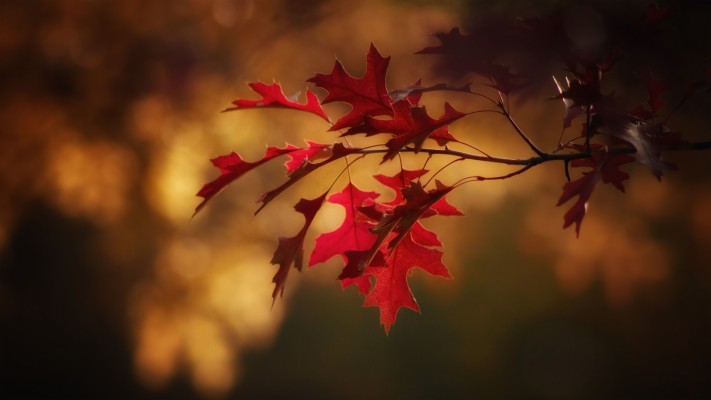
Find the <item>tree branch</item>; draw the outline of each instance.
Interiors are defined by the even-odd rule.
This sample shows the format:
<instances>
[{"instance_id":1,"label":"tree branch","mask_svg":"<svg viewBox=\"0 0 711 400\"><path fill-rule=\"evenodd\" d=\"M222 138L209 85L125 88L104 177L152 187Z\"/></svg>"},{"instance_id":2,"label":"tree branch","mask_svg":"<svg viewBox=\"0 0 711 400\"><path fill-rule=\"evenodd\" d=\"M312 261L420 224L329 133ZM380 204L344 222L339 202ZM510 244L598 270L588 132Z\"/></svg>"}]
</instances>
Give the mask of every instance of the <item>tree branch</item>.
<instances>
[{"instance_id":1,"label":"tree branch","mask_svg":"<svg viewBox=\"0 0 711 400\"><path fill-rule=\"evenodd\" d=\"M551 161L569 161L580 159L590 158L592 155L586 152L566 153L549 153L541 152L540 155L527 158L512 158L494 157L477 155L454 150L448 148L442 149L435 149L423 148L418 150L412 147L405 147L399 150L402 152L415 153L419 152L431 155L446 155L474 161L498 163L500 164L532 166ZM685 143L665 148L661 151L687 151L711 149L711 141L703 141L699 142ZM635 154L635 148L631 146L617 146L609 149L609 154ZM372 148L359 151L360 154L376 154L387 153L389 149L381 149Z\"/></svg>"},{"instance_id":2,"label":"tree branch","mask_svg":"<svg viewBox=\"0 0 711 400\"><path fill-rule=\"evenodd\" d=\"M518 134L527 144L534 152L540 156L543 156L545 153L541 150L527 137L516 123L512 118L508 110L504 106L503 102L499 102L498 105L502 112L502 113L506 118Z\"/></svg>"}]
</instances>

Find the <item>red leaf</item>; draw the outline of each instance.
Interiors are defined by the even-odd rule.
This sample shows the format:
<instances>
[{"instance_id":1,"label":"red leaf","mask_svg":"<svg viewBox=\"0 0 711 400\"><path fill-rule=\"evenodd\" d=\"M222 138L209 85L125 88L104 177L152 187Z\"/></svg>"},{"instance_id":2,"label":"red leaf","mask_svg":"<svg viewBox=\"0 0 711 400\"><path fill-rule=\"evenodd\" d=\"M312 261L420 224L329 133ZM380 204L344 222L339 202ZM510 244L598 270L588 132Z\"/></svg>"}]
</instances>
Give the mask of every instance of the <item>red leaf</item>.
<instances>
[{"instance_id":1,"label":"red leaf","mask_svg":"<svg viewBox=\"0 0 711 400\"><path fill-rule=\"evenodd\" d=\"M387 176L380 174L373 176L379 182L392 189L395 193L395 198L389 202L382 204L390 207L394 207L401 204L405 199L402 193L403 188L410 186L416 180L428 172L427 170L407 170L403 169L397 174L393 176ZM446 201L446 197L443 197L434 203L430 208L431 214L425 213L422 217L428 217L432 215L453 216L459 216L464 214Z\"/></svg>"},{"instance_id":2,"label":"red leaf","mask_svg":"<svg viewBox=\"0 0 711 400\"><path fill-rule=\"evenodd\" d=\"M432 215L437 212L434 206L445 198L445 197L453 188L438 183L437 188L426 192L419 182L412 182L409 187L403 188L402 193L406 202L394 208L392 214L394 219L396 219L395 228L391 230L396 232L397 236L391 240L387 247L394 249L403 238L417 222L421 218ZM446 205L453 208L450 204ZM377 232L377 225L375 229Z\"/></svg>"},{"instance_id":3,"label":"red leaf","mask_svg":"<svg viewBox=\"0 0 711 400\"><path fill-rule=\"evenodd\" d=\"M629 179L629 174L619 170L619 167L624 164L635 161L635 157L628 155L617 155L612 157L611 157L601 164L600 172L603 183L611 183L620 191L624 193L625 191L623 181Z\"/></svg>"},{"instance_id":4,"label":"red leaf","mask_svg":"<svg viewBox=\"0 0 711 400\"><path fill-rule=\"evenodd\" d=\"M608 149L598 144L591 144L591 150L592 158L584 159L571 160L570 167L589 167L595 169L601 176L603 183L611 183L621 192L625 192L623 181L629 179L629 175L619 169L622 165L636 161L635 157L628 154L610 154ZM584 146L580 145L569 146L579 151L584 151Z\"/></svg>"},{"instance_id":5,"label":"red leaf","mask_svg":"<svg viewBox=\"0 0 711 400\"><path fill-rule=\"evenodd\" d=\"M558 207L563 204L573 197L578 196L578 200L573 205L564 215L564 229L574 223L576 224L576 235L579 236L580 228L581 223L585 215L587 208L587 203L593 191L595 186L599 179L599 174L592 172L586 172L582 177L576 180L566 183L563 188L563 192L557 204Z\"/></svg>"},{"instance_id":6,"label":"red leaf","mask_svg":"<svg viewBox=\"0 0 711 400\"><path fill-rule=\"evenodd\" d=\"M392 211L383 213L379 221L371 230L377 237L369 251L357 254L357 265L347 266L350 272L348 276L351 277L364 271L367 266L371 265L377 254L384 250L385 255L390 255L407 235L420 218L430 215L435 212L430 208L453 189L439 184L437 189L425 192L420 182L413 182L401 190L404 202L392 209ZM349 257L349 264L353 264L354 259ZM382 247L387 241L387 247ZM396 235L391 238L391 234Z\"/></svg>"},{"instance_id":7,"label":"red leaf","mask_svg":"<svg viewBox=\"0 0 711 400\"><path fill-rule=\"evenodd\" d=\"M304 215L305 219L304 227L293 237L280 237L278 246L271 261L272 264L278 264L279 268L273 278L273 282L275 286L272 296L275 301L277 294L283 295L285 283L291 266L300 271L303 265L303 244L305 236L316 214L322 205L327 193L325 193L315 199L307 200L302 198L294 207L296 211Z\"/></svg>"},{"instance_id":8,"label":"red leaf","mask_svg":"<svg viewBox=\"0 0 711 400\"><path fill-rule=\"evenodd\" d=\"M401 100L393 105L393 119L378 119L368 116L361 125L350 129L343 135L351 135L359 133L364 133L369 136L381 133L389 133L394 136L385 144L389 149L382 161L390 160L395 157L403 147L409 144L414 144L416 150L420 149L424 141L433 133L444 128L449 124L467 115L454 109L449 103L445 103L445 112L439 119L434 119L429 116L425 107L412 106L407 100ZM452 136L439 131L437 140L445 140Z\"/></svg>"},{"instance_id":9,"label":"red leaf","mask_svg":"<svg viewBox=\"0 0 711 400\"><path fill-rule=\"evenodd\" d=\"M445 127L455 121L467 115L454 109L449 103L444 103L445 110L443 115L438 119L432 119L427 113L425 107L412 107L407 114L395 114L393 121L398 121L400 132L392 132L396 135L385 144L389 149L383 159L385 161L394 158L402 148L409 144L414 144L416 151L420 149L423 143L432 133Z\"/></svg>"},{"instance_id":10,"label":"red leaf","mask_svg":"<svg viewBox=\"0 0 711 400\"><path fill-rule=\"evenodd\" d=\"M392 176L388 176L381 174L375 175L373 176L376 180L394 191L395 195L394 199L388 202L383 204L390 207L394 207L400 204L404 201L404 197L402 194L402 189L410 185L410 183L427 173L428 171L423 169L417 170L410 170L402 169L400 172Z\"/></svg>"},{"instance_id":11,"label":"red leaf","mask_svg":"<svg viewBox=\"0 0 711 400\"><path fill-rule=\"evenodd\" d=\"M419 184L413 181L427 172L423 170L415 171L404 170L394 176L376 175L376 179L396 192L395 200L379 205L382 210L393 210L385 213L375 211L377 204L372 204L377 194L358 191L351 192L348 188L339 194L337 201L347 208L347 221L352 223L353 228L343 226L329 234L329 242L324 241L316 246L329 245L327 254L319 257L325 259L336 254L342 255L347 264L339 277L343 287L356 286L361 294L365 294L364 305L380 307L381 322L387 333L394 322L400 308L405 307L420 311L408 286L407 277L412 269L418 267L434 275L451 277L441 260L442 252L431 248L442 245L434 233L425 229L417 220L442 199L451 188L440 186L431 192L425 192ZM342 234L359 231L366 236L369 248L360 241L354 249L346 250L345 244L336 244ZM369 205L348 212L348 205L359 204ZM449 208L442 206L443 214L454 215ZM376 227L369 221L374 218L381 219Z\"/></svg>"},{"instance_id":12,"label":"red leaf","mask_svg":"<svg viewBox=\"0 0 711 400\"><path fill-rule=\"evenodd\" d=\"M396 319L399 308L406 307L419 312L419 307L410 290L407 279L414 268L419 268L433 275L451 278L450 274L441 260L442 252L438 250L429 248L417 243L414 239L419 235L426 237L421 226L417 224L403 239L387 260L385 266L369 266L359 280L354 280L354 284L371 276L375 278L374 286L365 296L363 306L371 306L380 308L380 321L387 334Z\"/></svg>"},{"instance_id":13,"label":"red leaf","mask_svg":"<svg viewBox=\"0 0 711 400\"><path fill-rule=\"evenodd\" d=\"M333 194L328 198L328 202L343 206L345 213L344 221L336 230L321 234L315 239L315 245L308 264L313 265L327 260L339 254L346 263L346 251L368 250L374 243L377 236L370 231L373 223L357 209L359 207L377 198L379 194L375 192L363 192L353 184L349 183L341 192Z\"/></svg>"},{"instance_id":14,"label":"red leaf","mask_svg":"<svg viewBox=\"0 0 711 400\"><path fill-rule=\"evenodd\" d=\"M299 149L288 154L289 159L285 164L288 173L290 174L307 163L321 158L331 156L331 146L326 144L321 144L306 140L308 148Z\"/></svg>"},{"instance_id":15,"label":"red leaf","mask_svg":"<svg viewBox=\"0 0 711 400\"><path fill-rule=\"evenodd\" d=\"M288 145L284 148L268 147L266 153L262 159L256 162L248 162L243 160L240 155L234 152L228 155L221 156L211 160L214 165L220 169L221 175L214 180L204 185L196 195L205 198L196 208L194 215L198 213L203 208L207 202L226 186L243 175L243 174L264 163L276 157L293 152L300 149L292 145Z\"/></svg>"},{"instance_id":16,"label":"red leaf","mask_svg":"<svg viewBox=\"0 0 711 400\"><path fill-rule=\"evenodd\" d=\"M564 229L576 222L576 235L579 236L580 226L587 210L587 203L597 183L600 179L605 183L612 183L620 192L625 192L623 182L629 178L628 174L619 170L620 166L634 161L636 157L626 154L610 154L607 148L597 144L591 144L592 158L572 160L570 164L571 167L588 167L594 169L583 173L582 177L574 181L569 182L564 185L563 192L557 204L559 206L566 202L573 197L578 196L578 199L564 216ZM585 146L579 145L572 145L569 147L583 152Z\"/></svg>"},{"instance_id":17,"label":"red leaf","mask_svg":"<svg viewBox=\"0 0 711 400\"><path fill-rule=\"evenodd\" d=\"M460 143L460 141L453 136L449 131L448 126L444 126L444 127L437 129L430 134L429 138L433 139L439 146L444 147L447 143L452 142Z\"/></svg>"},{"instance_id":18,"label":"red leaf","mask_svg":"<svg viewBox=\"0 0 711 400\"><path fill-rule=\"evenodd\" d=\"M328 91L328 96L324 99L323 104L337 101L346 102L352 106L352 110L336 122L330 130L336 130L356 126L363 122L364 116L392 115L391 105L392 101L388 93L385 82L385 77L390 58L383 58L372 43L367 58L365 75L361 78L355 78L346 72L341 63L337 60L331 73L327 75L323 74L317 74L308 80Z\"/></svg>"},{"instance_id":19,"label":"red leaf","mask_svg":"<svg viewBox=\"0 0 711 400\"><path fill-rule=\"evenodd\" d=\"M263 204L255 211L255 215L261 211L265 206L285 190L298 181L312 172L321 167L334 161L344 157L350 154L357 153L363 149L357 148L347 148L338 142L331 147L331 155L325 160L318 163L307 163L302 165L302 167L295 170L289 175L288 180L277 188L263 194L258 201Z\"/></svg>"},{"instance_id":20,"label":"red leaf","mask_svg":"<svg viewBox=\"0 0 711 400\"><path fill-rule=\"evenodd\" d=\"M319 116L330 123L330 121L321 106L318 99L314 93L308 90L306 92L306 104L297 103L295 99L287 99L278 83L274 83L270 85L260 82L248 83L253 91L262 96L261 100L252 100L238 99L233 101L234 107L227 108L222 111L232 111L241 109L260 108L282 108L293 109L308 112ZM298 94L293 97L298 97Z\"/></svg>"}]
</instances>

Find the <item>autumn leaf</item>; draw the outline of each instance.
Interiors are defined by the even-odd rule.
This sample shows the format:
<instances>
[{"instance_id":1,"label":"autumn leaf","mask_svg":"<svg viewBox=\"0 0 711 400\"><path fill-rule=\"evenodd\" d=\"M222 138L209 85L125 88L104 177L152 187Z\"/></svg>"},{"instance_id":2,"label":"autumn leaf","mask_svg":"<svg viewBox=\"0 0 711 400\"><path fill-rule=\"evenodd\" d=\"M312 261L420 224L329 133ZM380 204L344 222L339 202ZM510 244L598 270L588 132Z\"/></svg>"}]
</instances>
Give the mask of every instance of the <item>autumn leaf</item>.
<instances>
[{"instance_id":1,"label":"autumn leaf","mask_svg":"<svg viewBox=\"0 0 711 400\"><path fill-rule=\"evenodd\" d=\"M444 104L444 113L439 119L434 119L429 116L425 107L412 106L409 101L401 100L393 105L393 117L389 119L374 118L370 116L366 117L362 124L347 131L344 135L351 135L359 133L363 133L367 136L383 133L394 135L386 144L389 150L383 158L383 162L394 158L402 148L409 144L413 144L416 151L420 150L424 142L429 136L438 131L437 137L439 141L450 139L454 139L447 130L447 126L453 122L467 115L454 109L448 102Z\"/></svg>"},{"instance_id":2,"label":"autumn leaf","mask_svg":"<svg viewBox=\"0 0 711 400\"><path fill-rule=\"evenodd\" d=\"M512 72L509 66L494 62L492 57L483 56L479 53L491 54L491 47L482 39L473 35L463 35L458 28L454 28L449 32L445 33L441 32L434 35L441 43L437 46L426 47L415 54L431 54L444 56L444 64L446 68L454 70L458 74L465 72L474 72L490 80L489 86L503 93L508 94L529 84L529 79L524 75Z\"/></svg>"},{"instance_id":3,"label":"autumn leaf","mask_svg":"<svg viewBox=\"0 0 711 400\"><path fill-rule=\"evenodd\" d=\"M426 169L410 170L402 169L397 174L390 176L381 174L377 174L373 176L377 181L386 186L394 192L394 199L383 204L390 207L394 207L400 204L404 201L404 197L402 193L402 189L410 185L410 183L420 178L428 172Z\"/></svg>"},{"instance_id":4,"label":"autumn leaf","mask_svg":"<svg viewBox=\"0 0 711 400\"><path fill-rule=\"evenodd\" d=\"M583 172L583 176L564 185L562 194L557 204L559 206L576 196L578 197L574 204L564 215L564 229L575 223L576 227L576 236L579 236L581 224L587 210L587 204L597 183L601 180L605 183L612 183L621 193L625 191L623 182L629 178L628 174L618 169L623 165L634 161L636 157L626 154L611 154L607 148L597 144L591 144L591 158L574 160L570 162L570 167L590 167L592 171ZM584 151L584 145L571 145L570 148L579 151Z\"/></svg>"},{"instance_id":5,"label":"autumn leaf","mask_svg":"<svg viewBox=\"0 0 711 400\"><path fill-rule=\"evenodd\" d=\"M312 163L316 160L331 156L331 146L327 144L321 144L306 140L307 147L296 150L287 154L289 160L284 164L289 175L307 163Z\"/></svg>"},{"instance_id":6,"label":"autumn leaf","mask_svg":"<svg viewBox=\"0 0 711 400\"><path fill-rule=\"evenodd\" d=\"M385 82L385 77L390 58L383 58L372 43L367 58L365 75L361 78L355 78L346 71L340 61L336 61L331 74L317 74L307 81L328 90L328 96L323 100L324 104L336 101L344 102L351 105L352 109L349 113L342 117L329 129L333 131L360 125L365 116L392 115L391 105L392 101L388 93Z\"/></svg>"},{"instance_id":7,"label":"autumn leaf","mask_svg":"<svg viewBox=\"0 0 711 400\"><path fill-rule=\"evenodd\" d=\"M567 180L556 205L566 205L563 228L574 226L578 237L592 194L602 182L624 193L629 174L623 168L634 160L650 168L656 177L675 167L662 159L662 151L708 149L710 142L685 143L678 132L669 130L665 124L671 115L695 93L711 90L711 69L706 78L686 83L680 99L663 122L659 122L669 84L649 74L642 76L648 95L645 103L631 110L624 100L633 97L628 93L616 94L614 85L619 82L605 78L618 59L629 56L631 48L643 44L642 53L666 54L668 45L659 40L657 24L667 18L672 7L652 5L631 20L610 19L610 9L591 5L578 9L553 9L549 16L508 22L493 14L478 26L470 26L470 35L464 35L456 28L436 35L441 44L423 49L420 54L439 54L438 72L451 73L445 81L456 82L470 73L489 81L481 93L472 91L470 85L422 84L421 80L401 89L388 91L386 80L390 58L382 56L372 43L367 53L364 74L354 78L338 60L329 74L317 74L307 80L328 93L322 102L309 90L304 103L298 103L298 95L287 98L279 84L250 83L252 90L261 97L255 100L237 99L226 111L260 108L284 108L312 113L328 121L321 104L341 101L351 108L328 129L339 132L342 142L329 144L307 141L305 146L268 147L263 158L250 163L234 152L211 160L221 174L197 193L203 198L196 213L219 191L249 171L279 156L285 156L286 179L260 197L256 214L284 192L320 168L340 160L346 162L325 193L315 199L301 199L294 208L305 220L295 236L280 237L271 262L278 267L273 279L273 299L282 294L291 268L301 270L304 263L304 241L317 213L326 202L343 208L343 217L336 229L317 235L308 262L309 267L338 257L344 262L338 278L343 288L354 286L364 296L363 305L380 309L380 322L388 333L402 308L420 311L407 281L414 270L421 269L435 276L451 277L442 261L442 244L436 234L422 226L423 220L437 215L454 216L463 214L446 199L455 188L473 182L513 178L543 163L564 161ZM563 128L569 128L577 117L585 116L580 135L548 153L535 143L546 138L524 131L510 113L509 104L521 104L553 76L558 98L564 103ZM468 143L460 142L449 130L450 125L464 116L482 112L497 112L535 154L525 157L490 155ZM433 118L421 102L423 94L436 91L468 93L474 107L487 100L502 111L480 108L465 114L443 101L443 115ZM363 159L382 155L381 164L398 157L399 172L393 175L372 174L383 190L367 191L352 181L362 175L354 169ZM461 169L449 186L436 179L451 175L446 173L469 162L491 162L517 167L504 175L478 176L479 172ZM361 147L351 147L351 136L361 134L369 137ZM348 184L336 193L329 194L337 182L347 176ZM535 85L514 97L504 96L527 85ZM442 165L430 178L427 165ZM409 160L407 155L424 152L427 156ZM587 37L598 26L604 35ZM562 67L569 78L557 80ZM579 172L571 182L569 168ZM391 190L394 195L381 197L380 192ZM443 156L445 163L429 160ZM422 168L410 170L404 167L416 165ZM670 59L686 62L686 57ZM463 146L448 146L453 142Z\"/></svg>"},{"instance_id":8,"label":"autumn leaf","mask_svg":"<svg viewBox=\"0 0 711 400\"><path fill-rule=\"evenodd\" d=\"M585 172L582 177L576 180L566 183L563 188L563 192L557 204L558 207L577 195L578 198L570 209L564 214L564 229L575 223L576 227L576 236L579 236L581 224L587 210L587 204L600 176L594 172Z\"/></svg>"},{"instance_id":9,"label":"autumn leaf","mask_svg":"<svg viewBox=\"0 0 711 400\"><path fill-rule=\"evenodd\" d=\"M418 223L419 219L436 214L432 207L439 202L453 189L438 183L436 189L425 191L420 182L413 181L399 191L402 193L403 202L391 209L385 208L375 226L370 230L377 236L370 250L356 251L348 257L348 264L344 270L348 277L355 277L364 271L380 253L386 258L390 257L403 239L407 236L412 227ZM386 242L387 246L383 247ZM448 205L452 209L457 210Z\"/></svg>"},{"instance_id":10,"label":"autumn leaf","mask_svg":"<svg viewBox=\"0 0 711 400\"><path fill-rule=\"evenodd\" d=\"M399 243L418 221L422 218L436 214L436 210L432 208L446 198L444 197L454 188L440 184L438 181L436 189L425 191L420 182L411 182L409 187L403 188L402 192L404 199L404 203L394 208L392 212L392 218L396 220L395 226L391 231L395 232L396 236L388 243L388 248L392 249L396 248ZM378 227L376 226L373 231L377 232ZM456 211L451 205L447 205ZM448 207L447 212L451 211ZM459 214L449 214L452 215L461 215Z\"/></svg>"},{"instance_id":11,"label":"autumn leaf","mask_svg":"<svg viewBox=\"0 0 711 400\"><path fill-rule=\"evenodd\" d=\"M416 170L412 170L402 169L400 172L392 176L388 176L381 174L373 175L376 180L394 191L395 195L394 199L389 202L382 204L389 207L394 207L401 204L405 199L403 193L403 189L407 187L413 182L425 175L428 171L424 169ZM431 214L426 213L422 216L427 217L432 215L453 216L462 216L462 212L447 202L446 197L442 196L443 197L436 201L430 207Z\"/></svg>"},{"instance_id":12,"label":"autumn leaf","mask_svg":"<svg viewBox=\"0 0 711 400\"><path fill-rule=\"evenodd\" d=\"M205 198L195 209L194 215L198 213L206 204L207 202L226 186L249 171L276 157L299 150L299 148L295 146L287 144L284 148L268 147L264 157L258 161L254 162L248 162L243 160L240 155L234 152L211 160L212 164L220 169L220 175L214 180L204 185L196 195Z\"/></svg>"},{"instance_id":13,"label":"autumn leaf","mask_svg":"<svg viewBox=\"0 0 711 400\"><path fill-rule=\"evenodd\" d=\"M317 169L332 162L351 154L357 153L363 149L357 148L345 147L343 144L337 143L331 147L330 156L326 159L318 163L306 163L292 172L288 177L287 181L276 188L261 195L258 201L261 204L255 212L255 215L259 213L264 207L280 194L298 181Z\"/></svg>"},{"instance_id":14,"label":"autumn leaf","mask_svg":"<svg viewBox=\"0 0 711 400\"><path fill-rule=\"evenodd\" d=\"M282 108L298 110L308 112L319 116L328 122L331 122L322 108L318 99L314 93L308 90L306 92L306 98L307 102L304 104L297 103L298 94L291 99L287 98L278 83L274 83L270 85L260 82L248 83L253 91L263 97L259 100L237 99L233 101L234 107L225 108L224 112L244 109L259 108Z\"/></svg>"},{"instance_id":15,"label":"autumn leaf","mask_svg":"<svg viewBox=\"0 0 711 400\"><path fill-rule=\"evenodd\" d=\"M623 182L629 178L629 175L619 169L622 165L636 161L635 157L628 154L610 154L609 149L597 144L591 144L591 158L574 160L570 162L570 167L589 167L594 169L598 169L603 183L610 183L624 194L625 190ZM569 146L579 151L584 151L584 146L578 145Z\"/></svg>"},{"instance_id":16,"label":"autumn leaf","mask_svg":"<svg viewBox=\"0 0 711 400\"><path fill-rule=\"evenodd\" d=\"M419 307L413 296L408 284L407 279L413 269L419 268L432 275L451 278L450 274L441 260L442 251L417 243L417 239L420 239L428 245L433 246L440 245L439 241L434 242L429 234L423 233L424 229L418 223L400 242L383 266L376 265L368 267L361 278L353 281L353 285L372 276L375 281L371 289L365 296L363 306L368 307L378 307L380 311L380 321L387 334L395 321L398 312L403 306L419 313Z\"/></svg>"},{"instance_id":17,"label":"autumn leaf","mask_svg":"<svg viewBox=\"0 0 711 400\"><path fill-rule=\"evenodd\" d=\"M275 285L272 295L274 302L278 294L283 296L284 286L291 266L300 271L303 265L304 242L305 236L316 214L323 204L327 194L325 193L315 199L307 200L302 198L294 207L296 211L304 215L305 223L299 232L294 237L280 237L278 246L271 261L272 264L278 264L279 268L275 274L272 281Z\"/></svg>"},{"instance_id":18,"label":"autumn leaf","mask_svg":"<svg viewBox=\"0 0 711 400\"><path fill-rule=\"evenodd\" d=\"M328 202L342 206L345 212L344 220L336 230L318 235L315 240L314 249L311 254L309 262L311 266L318 263L326 261L332 257L340 255L344 262L347 262L346 251L355 251L369 249L375 241L375 235L369 230L373 225L372 221L359 211L359 207L375 200L380 195L375 192L366 192L361 190L351 182L341 191L328 197Z\"/></svg>"}]
</instances>

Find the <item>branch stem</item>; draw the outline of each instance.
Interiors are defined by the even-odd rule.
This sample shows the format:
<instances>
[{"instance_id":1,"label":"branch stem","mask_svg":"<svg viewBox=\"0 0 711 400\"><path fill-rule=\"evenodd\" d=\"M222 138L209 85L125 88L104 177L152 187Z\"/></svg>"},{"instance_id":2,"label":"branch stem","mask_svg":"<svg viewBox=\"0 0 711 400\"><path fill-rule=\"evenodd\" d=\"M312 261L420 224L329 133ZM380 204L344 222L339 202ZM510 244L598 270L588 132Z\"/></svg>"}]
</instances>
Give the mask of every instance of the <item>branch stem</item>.
<instances>
[{"instance_id":1,"label":"branch stem","mask_svg":"<svg viewBox=\"0 0 711 400\"><path fill-rule=\"evenodd\" d=\"M498 163L500 164L532 166L551 161L569 161L580 159L590 158L591 154L587 152L561 153L549 153L541 152L540 155L527 158L510 158L476 155L447 148L441 149L435 149L423 148L418 150L412 147L403 147L399 152L414 153L420 152L430 155L446 155L474 161ZM674 146L666 147L661 151L683 151L711 149L711 141L685 143ZM631 146L616 146L609 149L609 154L631 154L635 153L635 148ZM360 154L379 154L386 153L390 150L386 148L370 148L359 151Z\"/></svg>"},{"instance_id":2,"label":"branch stem","mask_svg":"<svg viewBox=\"0 0 711 400\"><path fill-rule=\"evenodd\" d=\"M503 101L498 103L499 108L502 110L502 113L506 118L514 129L518 134L535 153L540 156L544 156L546 153L539 149L531 140L522 130L513 119L510 114L508 109L504 105Z\"/></svg>"}]
</instances>

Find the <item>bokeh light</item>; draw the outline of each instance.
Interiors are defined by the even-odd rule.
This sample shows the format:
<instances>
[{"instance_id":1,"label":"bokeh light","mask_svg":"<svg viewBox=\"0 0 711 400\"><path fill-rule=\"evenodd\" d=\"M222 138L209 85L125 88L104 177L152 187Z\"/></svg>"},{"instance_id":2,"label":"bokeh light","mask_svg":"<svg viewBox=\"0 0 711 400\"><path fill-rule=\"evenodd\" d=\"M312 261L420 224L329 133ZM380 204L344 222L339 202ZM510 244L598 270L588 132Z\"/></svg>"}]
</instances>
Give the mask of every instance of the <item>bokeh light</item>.
<instances>
[{"instance_id":1,"label":"bokeh light","mask_svg":"<svg viewBox=\"0 0 711 400\"><path fill-rule=\"evenodd\" d=\"M565 207L555 207L564 179L563 165L546 165L511 180L470 183L449 198L467 216L427 221L445 244L445 261L456 279L438 280L416 273L411 281L424 315L403 311L388 338L377 324L377 310L360 308L361 299L353 290L340 291L336 259L290 276L284 297L272 303L274 265L269 264L279 236L293 235L303 218L292 211L297 199L322 194L342 167L327 168L312 180L295 186L255 217L255 199L285 178L278 165L267 165L230 186L194 218L198 189L217 174L208 159L237 150L247 161L261 158L267 145L335 140L325 121L280 109L220 113L235 98L252 96L245 82L280 82L288 94L303 93L312 74L330 71L336 57L354 74L362 74L370 41L391 58L389 87L406 87L422 76L427 84L443 79L434 59L412 53L435 42L430 34L481 21L497 12L532 12L530 2L495 3L454 1L230 0L71 2L43 0L0 4L0 376L0 398L54 398L69 394L82 398L472 398L649 398L667 394L703 398L711 393L707 380L711 359L711 193L707 153L671 156L681 169L665 175L661 184L642 166L631 167L625 195L605 186L594 193L580 236L561 228ZM458 137L493 155L527 157L527 148L500 116L483 114L460 120L451 127ZM535 98L511 99L514 117L545 150L556 148L563 110L558 102L543 100L557 94L551 80ZM703 140L708 124L708 98L676 115L688 137ZM471 174L490 176L508 173L512 168L488 163L461 163L437 176L451 182ZM374 172L393 173L398 167L367 158L351 171L353 180L369 190L383 190L370 178ZM440 115L444 99L460 109L479 109L487 104L456 94L428 94L423 100L432 115ZM330 205L317 216L305 247L310 251L315 234L336 229L343 213ZM403 160L405 167L418 168L427 157L420 155ZM435 172L449 160L431 159L427 168ZM576 37L582 47L605 36ZM324 106L333 116L345 110L339 105ZM541 1L536 4L544 11L557 2Z\"/></svg>"}]
</instances>

